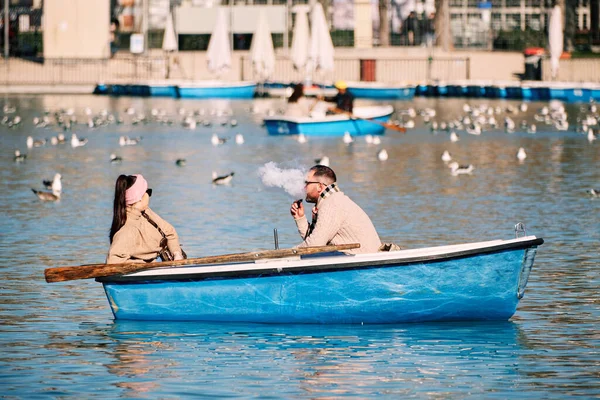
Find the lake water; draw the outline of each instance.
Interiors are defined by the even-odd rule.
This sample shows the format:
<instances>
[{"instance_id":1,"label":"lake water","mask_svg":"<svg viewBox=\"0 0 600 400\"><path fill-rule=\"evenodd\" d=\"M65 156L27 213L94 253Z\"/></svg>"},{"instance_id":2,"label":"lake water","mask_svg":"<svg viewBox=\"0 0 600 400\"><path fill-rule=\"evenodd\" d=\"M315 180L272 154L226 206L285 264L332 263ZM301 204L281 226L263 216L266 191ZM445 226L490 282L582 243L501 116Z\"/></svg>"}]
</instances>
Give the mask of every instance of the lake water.
<instances>
[{"instance_id":1,"label":"lake water","mask_svg":"<svg viewBox=\"0 0 600 400\"><path fill-rule=\"evenodd\" d=\"M0 127L1 220L0 243L3 259L0 268L0 391L5 397L161 398L194 397L261 398L374 398L563 398L570 394L588 398L600 396L600 266L600 198L592 199L585 190L600 187L600 139L591 143L574 129L580 106L566 106L573 129L564 133L538 123L538 133L489 131L475 137L459 130L461 140L451 144L446 133L432 134L417 116L417 127L405 135L388 131L379 146L367 145L361 137L348 147L338 138L311 138L304 145L288 137L269 137L250 107L278 109L280 100L225 101L117 98L86 96L25 96L4 98L0 103L15 105L24 122L16 128ZM383 240L411 248L514 237L513 224L523 221L529 233L543 238L526 292L513 319L502 323L455 323L343 326L114 322L101 285L91 280L48 284L43 279L44 268L105 261L115 179L119 174L143 173L154 191L150 206L176 227L187 254L193 257L273 248L273 228L277 228L282 249L300 243L288 207L293 199L281 190L263 187L257 170L270 160L288 167L309 166L321 155L328 155L342 189L369 213ZM31 120L45 109L72 108L82 121L85 107L119 113L126 123L91 129L79 124L73 130L90 141L85 147L73 149L69 144L26 149L26 137L48 138L60 132L57 128L34 128ZM191 130L152 122L132 126L126 107L149 114L154 107L176 116L178 108L207 111L204 117L215 124ZM409 103L394 103L395 109L433 107L438 121L459 116L465 100L416 99ZM56 171L63 175L63 197L58 203L41 203L29 188L42 188L42 179L51 179ZM473 175L452 176L439 157L445 149L459 162L475 165ZM232 137L243 132L246 143L211 146L211 133ZM231 110L239 124L234 128L222 126L210 109ZM231 186L212 186L211 171L236 173ZM144 136L139 146L118 147L120 135ZM543 103L530 103L527 113L514 116L515 121L530 120ZM29 154L25 163L13 162L15 148ZM529 157L522 164L516 161L517 148L524 147ZM471 105L484 103L504 107L512 102L470 100ZM375 154L384 147L391 158L381 163ZM111 152L124 158L120 165L108 163ZM174 165L177 158L187 158L184 168Z\"/></svg>"}]
</instances>

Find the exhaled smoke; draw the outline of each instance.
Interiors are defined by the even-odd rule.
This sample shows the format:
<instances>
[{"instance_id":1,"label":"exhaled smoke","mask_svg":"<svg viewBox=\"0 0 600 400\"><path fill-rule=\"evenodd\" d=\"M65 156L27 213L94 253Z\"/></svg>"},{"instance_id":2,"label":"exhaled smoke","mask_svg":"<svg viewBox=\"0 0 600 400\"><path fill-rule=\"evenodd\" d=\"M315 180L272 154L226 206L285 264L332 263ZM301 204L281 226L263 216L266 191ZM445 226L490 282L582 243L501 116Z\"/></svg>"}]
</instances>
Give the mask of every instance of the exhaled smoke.
<instances>
[{"instance_id":1,"label":"exhaled smoke","mask_svg":"<svg viewBox=\"0 0 600 400\"><path fill-rule=\"evenodd\" d=\"M276 163L270 162L259 168L259 175L264 185L270 187L279 187L283 189L295 199L304 198L305 194L304 187L304 180L306 171L298 168L283 169L278 167Z\"/></svg>"}]
</instances>

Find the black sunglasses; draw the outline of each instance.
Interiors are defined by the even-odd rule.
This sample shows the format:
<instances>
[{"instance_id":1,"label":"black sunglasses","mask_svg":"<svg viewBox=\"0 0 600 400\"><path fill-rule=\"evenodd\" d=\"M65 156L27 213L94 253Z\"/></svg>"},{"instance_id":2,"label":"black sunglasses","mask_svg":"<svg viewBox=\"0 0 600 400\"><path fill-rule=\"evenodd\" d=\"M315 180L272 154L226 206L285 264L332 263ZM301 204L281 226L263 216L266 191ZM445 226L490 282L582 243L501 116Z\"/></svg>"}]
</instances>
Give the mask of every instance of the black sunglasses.
<instances>
[{"instance_id":1,"label":"black sunglasses","mask_svg":"<svg viewBox=\"0 0 600 400\"><path fill-rule=\"evenodd\" d=\"M322 182L314 181L304 181L305 186L309 186L307 185L315 183L318 184L323 184Z\"/></svg>"},{"instance_id":2,"label":"black sunglasses","mask_svg":"<svg viewBox=\"0 0 600 400\"><path fill-rule=\"evenodd\" d=\"M146 192L150 198L152 195L152 191L154 191L150 188L146 190Z\"/></svg>"}]
</instances>

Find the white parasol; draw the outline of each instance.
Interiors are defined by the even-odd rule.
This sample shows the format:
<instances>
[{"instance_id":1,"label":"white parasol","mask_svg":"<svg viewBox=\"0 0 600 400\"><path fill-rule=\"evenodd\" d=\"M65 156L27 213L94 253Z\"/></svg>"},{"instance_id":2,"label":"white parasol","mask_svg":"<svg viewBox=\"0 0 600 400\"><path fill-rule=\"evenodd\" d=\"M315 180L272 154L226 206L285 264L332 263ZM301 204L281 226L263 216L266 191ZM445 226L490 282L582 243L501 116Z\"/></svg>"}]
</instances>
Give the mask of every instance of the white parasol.
<instances>
[{"instance_id":1,"label":"white parasol","mask_svg":"<svg viewBox=\"0 0 600 400\"><path fill-rule=\"evenodd\" d=\"M555 79L558 73L560 57L563 51L563 25L562 14L560 6L556 5L551 12L548 31L549 37L549 47L551 62L552 78Z\"/></svg>"},{"instance_id":2,"label":"white parasol","mask_svg":"<svg viewBox=\"0 0 600 400\"><path fill-rule=\"evenodd\" d=\"M316 71L325 72L332 72L334 69L334 49L329 29L321 3L316 2L313 7L311 14L311 39L309 56L312 72Z\"/></svg>"},{"instance_id":3,"label":"white parasol","mask_svg":"<svg viewBox=\"0 0 600 400\"><path fill-rule=\"evenodd\" d=\"M169 13L167 17L163 39L162 48L165 51L177 51L178 47L176 34L174 28L172 13Z\"/></svg>"},{"instance_id":4,"label":"white parasol","mask_svg":"<svg viewBox=\"0 0 600 400\"><path fill-rule=\"evenodd\" d=\"M231 67L231 51L229 35L229 30L226 11L222 8L219 8L217 15L217 19L215 27L211 35L207 52L208 68L210 72L219 75Z\"/></svg>"},{"instance_id":5,"label":"white parasol","mask_svg":"<svg viewBox=\"0 0 600 400\"><path fill-rule=\"evenodd\" d=\"M307 15L309 10L307 6L301 5L303 6L295 6L293 10L296 14L292 40L291 53L290 57L295 69L302 72L307 72L309 45L309 34L308 17Z\"/></svg>"},{"instance_id":6,"label":"white parasol","mask_svg":"<svg viewBox=\"0 0 600 400\"><path fill-rule=\"evenodd\" d=\"M271 33L265 13L261 11L259 16L257 28L253 36L250 52L254 71L261 81L267 80L273 73L275 66L275 53Z\"/></svg>"}]
</instances>

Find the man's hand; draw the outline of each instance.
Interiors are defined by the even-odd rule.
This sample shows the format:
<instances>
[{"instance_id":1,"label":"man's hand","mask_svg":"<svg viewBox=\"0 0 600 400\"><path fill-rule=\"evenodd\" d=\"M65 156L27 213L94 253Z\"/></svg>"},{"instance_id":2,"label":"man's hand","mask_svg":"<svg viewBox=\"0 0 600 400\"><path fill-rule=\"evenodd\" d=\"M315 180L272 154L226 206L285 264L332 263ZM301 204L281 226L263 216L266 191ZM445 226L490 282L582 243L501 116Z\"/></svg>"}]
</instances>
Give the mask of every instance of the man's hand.
<instances>
[{"instance_id":1,"label":"man's hand","mask_svg":"<svg viewBox=\"0 0 600 400\"><path fill-rule=\"evenodd\" d=\"M298 219L304 217L305 215L304 207L302 201L298 202L299 201L294 201L291 206L290 211L291 215L295 218L293 219Z\"/></svg>"}]
</instances>

